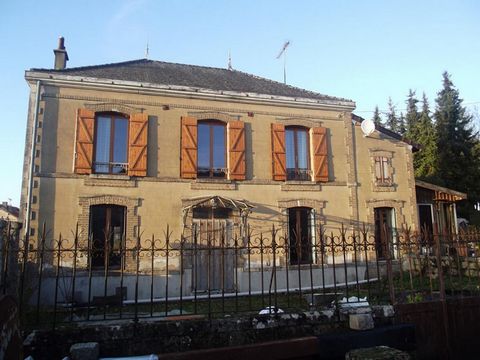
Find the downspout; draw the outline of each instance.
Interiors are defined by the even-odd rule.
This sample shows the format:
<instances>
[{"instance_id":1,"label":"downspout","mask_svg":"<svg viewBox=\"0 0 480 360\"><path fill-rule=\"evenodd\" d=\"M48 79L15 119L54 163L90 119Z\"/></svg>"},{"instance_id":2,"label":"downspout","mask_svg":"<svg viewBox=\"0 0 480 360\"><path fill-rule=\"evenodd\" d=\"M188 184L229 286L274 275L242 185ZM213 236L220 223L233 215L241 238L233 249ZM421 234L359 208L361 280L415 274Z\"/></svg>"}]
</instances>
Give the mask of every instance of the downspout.
<instances>
[{"instance_id":1,"label":"downspout","mask_svg":"<svg viewBox=\"0 0 480 360\"><path fill-rule=\"evenodd\" d=\"M37 79L36 86L36 96L34 112L34 119L33 123L31 149L30 157L30 161L29 180L27 190L27 207L25 217L25 234L28 238L30 232L31 206L33 197L32 193L33 183L33 178L35 167L35 162L34 164L37 137L38 117L40 98L41 94L40 89L41 85L41 81Z\"/></svg>"}]
</instances>

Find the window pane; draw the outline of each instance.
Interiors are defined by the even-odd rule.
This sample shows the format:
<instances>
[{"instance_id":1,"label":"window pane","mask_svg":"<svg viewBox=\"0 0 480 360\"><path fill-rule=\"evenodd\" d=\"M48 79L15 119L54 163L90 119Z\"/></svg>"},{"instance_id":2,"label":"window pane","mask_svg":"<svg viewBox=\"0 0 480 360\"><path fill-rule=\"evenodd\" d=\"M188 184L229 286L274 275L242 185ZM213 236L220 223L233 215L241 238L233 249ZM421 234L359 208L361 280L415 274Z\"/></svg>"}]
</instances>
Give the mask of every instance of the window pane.
<instances>
[{"instance_id":1,"label":"window pane","mask_svg":"<svg viewBox=\"0 0 480 360\"><path fill-rule=\"evenodd\" d=\"M206 124L198 124L197 136L198 138L198 168L199 172L206 169L208 170L210 167L210 126Z\"/></svg>"},{"instance_id":2,"label":"window pane","mask_svg":"<svg viewBox=\"0 0 480 360\"><path fill-rule=\"evenodd\" d=\"M389 179L389 173L388 158L384 157L382 158L383 162L383 176L384 180Z\"/></svg>"},{"instance_id":3,"label":"window pane","mask_svg":"<svg viewBox=\"0 0 480 360\"><path fill-rule=\"evenodd\" d=\"M298 168L301 169L308 169L308 163L307 142L307 132L302 130L297 130L296 135L297 133L297 148L298 164Z\"/></svg>"},{"instance_id":4,"label":"window pane","mask_svg":"<svg viewBox=\"0 0 480 360\"><path fill-rule=\"evenodd\" d=\"M109 166L108 166L110 155L110 137L111 121L109 117L98 117L97 120L96 136L95 147L95 163L100 163L100 164L95 165L95 172L109 172Z\"/></svg>"},{"instance_id":5,"label":"window pane","mask_svg":"<svg viewBox=\"0 0 480 360\"><path fill-rule=\"evenodd\" d=\"M127 163L127 148L128 126L128 120L124 118L116 118L115 121L114 135L113 150L113 162L118 163ZM125 168L118 166L113 168L113 172L118 173L125 172Z\"/></svg>"},{"instance_id":6,"label":"window pane","mask_svg":"<svg viewBox=\"0 0 480 360\"><path fill-rule=\"evenodd\" d=\"M377 157L375 159L375 176L377 180L381 180L382 176L381 165L380 159L381 158Z\"/></svg>"},{"instance_id":7,"label":"window pane","mask_svg":"<svg viewBox=\"0 0 480 360\"><path fill-rule=\"evenodd\" d=\"M295 168L295 155L294 140L294 136L295 132L292 130L288 130L288 128L285 132L286 142L286 167L289 168Z\"/></svg>"},{"instance_id":8,"label":"window pane","mask_svg":"<svg viewBox=\"0 0 480 360\"><path fill-rule=\"evenodd\" d=\"M224 126L220 125L212 125L213 129L213 168L216 169L225 168L225 130Z\"/></svg>"}]
</instances>

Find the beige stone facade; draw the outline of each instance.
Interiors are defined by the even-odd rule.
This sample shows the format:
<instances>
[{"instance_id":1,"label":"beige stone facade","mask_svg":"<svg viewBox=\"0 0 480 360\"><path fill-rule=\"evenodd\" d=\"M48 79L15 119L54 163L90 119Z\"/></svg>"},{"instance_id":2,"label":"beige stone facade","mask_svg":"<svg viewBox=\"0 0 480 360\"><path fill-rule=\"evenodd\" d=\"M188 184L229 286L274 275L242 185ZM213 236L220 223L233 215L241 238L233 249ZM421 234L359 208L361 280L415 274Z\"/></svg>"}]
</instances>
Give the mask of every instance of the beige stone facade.
<instances>
[{"instance_id":1,"label":"beige stone facade","mask_svg":"<svg viewBox=\"0 0 480 360\"><path fill-rule=\"evenodd\" d=\"M417 220L411 146L379 132L364 137L357 121L352 121L353 103L336 104L304 103L288 99L277 100L247 97L242 95L192 94L185 95L166 90L92 83L82 84L75 80L48 79L42 79L34 160L35 164L32 194L30 233L34 239L44 221L54 237L71 233L78 222L83 232L88 232L89 205L101 203L122 205L127 207L127 236L134 236L140 227L145 234L160 233L167 224L178 237L182 232L182 200L211 195L246 200L254 206L248 220L253 227L268 229L273 222L280 226L285 224L285 208L293 206L306 206L316 209L318 220L330 229L364 222L373 225L374 207L390 207L395 209L396 226L416 226ZM84 175L74 174L76 111L80 108L87 108L97 111L110 111L128 114L140 111L148 115L148 156L147 177L98 174ZM246 140L246 180L180 179L180 145L182 116L191 116L200 119L215 119L225 122L239 120L245 122ZM309 127L321 126L327 128L328 140L328 182L298 181L273 181L272 176L271 123ZM379 186L375 183L373 159L378 154L388 157L391 166L392 182L390 186ZM31 106L28 123L27 138L31 134L35 115ZM28 73L27 77L33 94L36 90L35 73ZM23 195L28 194L25 180Z\"/></svg>"}]
</instances>

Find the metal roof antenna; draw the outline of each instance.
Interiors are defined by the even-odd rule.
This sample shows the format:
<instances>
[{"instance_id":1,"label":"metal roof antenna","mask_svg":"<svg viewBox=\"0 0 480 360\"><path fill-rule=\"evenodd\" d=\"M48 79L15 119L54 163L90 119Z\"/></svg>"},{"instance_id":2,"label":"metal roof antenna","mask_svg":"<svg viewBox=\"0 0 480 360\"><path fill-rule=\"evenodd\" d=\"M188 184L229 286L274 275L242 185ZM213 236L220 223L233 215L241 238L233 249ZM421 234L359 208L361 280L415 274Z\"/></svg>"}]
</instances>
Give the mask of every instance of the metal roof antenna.
<instances>
[{"instance_id":1,"label":"metal roof antenna","mask_svg":"<svg viewBox=\"0 0 480 360\"><path fill-rule=\"evenodd\" d=\"M149 45L148 40L147 40L145 52L145 59L148 59L149 55Z\"/></svg>"},{"instance_id":2,"label":"metal roof antenna","mask_svg":"<svg viewBox=\"0 0 480 360\"><path fill-rule=\"evenodd\" d=\"M233 70L231 58L231 53L229 49L228 62L228 70L232 71Z\"/></svg>"},{"instance_id":3,"label":"metal roof antenna","mask_svg":"<svg viewBox=\"0 0 480 360\"><path fill-rule=\"evenodd\" d=\"M286 58L287 48L290 44L290 41L287 40L284 44L280 52L276 58L277 59L279 59L283 54L284 64L284 84L286 84Z\"/></svg>"}]
</instances>

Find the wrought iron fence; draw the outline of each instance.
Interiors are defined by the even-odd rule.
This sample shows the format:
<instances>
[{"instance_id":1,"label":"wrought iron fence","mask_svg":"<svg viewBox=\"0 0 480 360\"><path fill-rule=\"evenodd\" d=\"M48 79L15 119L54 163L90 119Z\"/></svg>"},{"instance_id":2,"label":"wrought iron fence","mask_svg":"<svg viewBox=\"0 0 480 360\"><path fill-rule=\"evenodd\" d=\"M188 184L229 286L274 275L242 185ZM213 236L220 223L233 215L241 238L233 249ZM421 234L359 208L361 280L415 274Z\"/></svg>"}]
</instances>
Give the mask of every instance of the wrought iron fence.
<instances>
[{"instance_id":1,"label":"wrought iron fence","mask_svg":"<svg viewBox=\"0 0 480 360\"><path fill-rule=\"evenodd\" d=\"M167 225L161 237L140 235L133 239L115 238L115 234L105 231L103 240L85 236L76 229L70 238L51 239L45 225L36 243L30 243L28 237L21 239L6 228L1 237L1 293L13 293L18 298L20 315L25 327L55 326L62 323L127 319L138 320L151 317L192 316L218 317L232 314L330 309L337 310L347 303L360 301L375 304L424 301L442 299L447 296L480 294L480 244L478 231L471 231L456 235L436 232L432 234L384 229L376 235L366 227L329 230L319 226L306 237L297 239L274 227L266 233L258 233L248 227L239 229L223 226L206 230L194 225L190 235L175 239Z\"/></svg>"}]
</instances>

